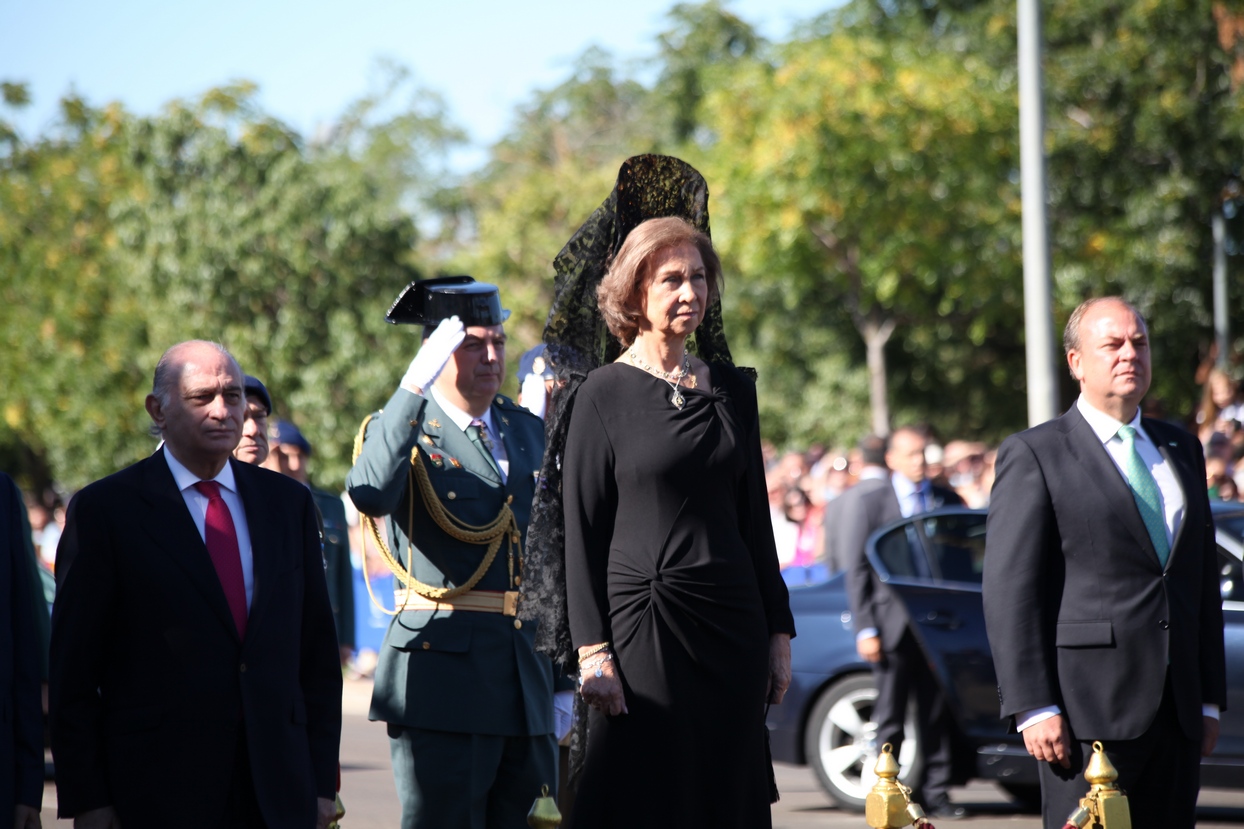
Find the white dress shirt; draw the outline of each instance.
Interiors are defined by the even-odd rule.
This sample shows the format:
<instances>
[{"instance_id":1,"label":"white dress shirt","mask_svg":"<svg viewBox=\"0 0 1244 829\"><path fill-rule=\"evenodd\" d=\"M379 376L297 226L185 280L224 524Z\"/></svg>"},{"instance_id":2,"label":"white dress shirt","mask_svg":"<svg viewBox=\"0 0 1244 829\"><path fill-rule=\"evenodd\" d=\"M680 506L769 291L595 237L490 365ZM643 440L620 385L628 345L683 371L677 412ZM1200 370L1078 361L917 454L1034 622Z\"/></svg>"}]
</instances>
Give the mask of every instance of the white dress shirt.
<instances>
[{"instance_id":1,"label":"white dress shirt","mask_svg":"<svg viewBox=\"0 0 1244 829\"><path fill-rule=\"evenodd\" d=\"M898 473L892 473L890 480L900 506L900 512L903 517L909 517L928 510L931 493L931 487L927 479L923 480L918 484L912 482L903 475Z\"/></svg>"},{"instance_id":2,"label":"white dress shirt","mask_svg":"<svg viewBox=\"0 0 1244 829\"><path fill-rule=\"evenodd\" d=\"M1175 471L1141 426L1141 416L1139 409L1129 424L1136 430L1135 449L1155 479L1162 503L1168 546L1173 549L1174 541L1185 512L1186 502ZM1117 431L1125 424L1094 407L1081 395L1077 401L1077 408L1097 437L1127 483L1125 468L1127 452ZM1023 712L1016 717L1017 730L1021 731L1030 726L1060 714L1062 710L1057 706L1050 706ZM1203 705L1203 715L1219 718L1218 705L1208 703Z\"/></svg>"},{"instance_id":3,"label":"white dress shirt","mask_svg":"<svg viewBox=\"0 0 1244 829\"><path fill-rule=\"evenodd\" d=\"M253 556L245 510L238 493L231 464L226 462L222 470L213 480L219 484L222 498L228 507L235 527L238 543L245 588L247 607L251 607L254 579ZM166 442L163 446L165 458L201 538L206 542L205 532L206 514L209 499L194 487L201 479L177 461Z\"/></svg>"},{"instance_id":4,"label":"white dress shirt","mask_svg":"<svg viewBox=\"0 0 1244 829\"><path fill-rule=\"evenodd\" d=\"M505 449L502 433L496 429L492 415L491 406L478 419L484 423L491 443L491 453L500 470L503 484L508 479L509 467L508 456ZM450 403L434 384L431 389L432 396L458 428L464 432L476 417Z\"/></svg>"}]
</instances>

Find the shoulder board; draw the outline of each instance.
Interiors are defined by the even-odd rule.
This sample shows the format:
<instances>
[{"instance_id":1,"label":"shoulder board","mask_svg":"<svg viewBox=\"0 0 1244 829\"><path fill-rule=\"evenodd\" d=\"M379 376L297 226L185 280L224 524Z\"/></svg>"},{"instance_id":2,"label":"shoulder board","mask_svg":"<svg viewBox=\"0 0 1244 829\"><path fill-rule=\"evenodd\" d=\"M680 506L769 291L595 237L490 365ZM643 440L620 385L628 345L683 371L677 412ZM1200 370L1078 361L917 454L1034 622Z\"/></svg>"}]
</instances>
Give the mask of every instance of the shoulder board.
<instances>
[{"instance_id":1,"label":"shoulder board","mask_svg":"<svg viewBox=\"0 0 1244 829\"><path fill-rule=\"evenodd\" d=\"M505 396L499 395L494 396L494 404L499 408L508 412L520 413L534 418L536 416L526 409Z\"/></svg>"}]
</instances>

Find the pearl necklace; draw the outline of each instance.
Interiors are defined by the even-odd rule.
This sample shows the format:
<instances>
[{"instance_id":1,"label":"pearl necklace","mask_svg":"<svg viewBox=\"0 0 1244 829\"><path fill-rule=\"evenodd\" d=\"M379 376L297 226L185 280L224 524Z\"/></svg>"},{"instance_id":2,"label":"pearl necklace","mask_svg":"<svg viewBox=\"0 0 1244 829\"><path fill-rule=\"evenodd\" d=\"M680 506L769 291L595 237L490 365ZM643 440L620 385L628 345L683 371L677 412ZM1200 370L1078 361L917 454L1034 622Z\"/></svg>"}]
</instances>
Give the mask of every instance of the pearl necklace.
<instances>
[{"instance_id":1,"label":"pearl necklace","mask_svg":"<svg viewBox=\"0 0 1244 829\"><path fill-rule=\"evenodd\" d=\"M681 392L681 385L686 379L690 388L696 388L696 377L691 373L690 356L685 350L679 370L668 372L664 372L649 365L641 360L633 343L626 353L630 362L637 367L665 381L670 387L673 393L669 401L680 411L687 401Z\"/></svg>"}]
</instances>

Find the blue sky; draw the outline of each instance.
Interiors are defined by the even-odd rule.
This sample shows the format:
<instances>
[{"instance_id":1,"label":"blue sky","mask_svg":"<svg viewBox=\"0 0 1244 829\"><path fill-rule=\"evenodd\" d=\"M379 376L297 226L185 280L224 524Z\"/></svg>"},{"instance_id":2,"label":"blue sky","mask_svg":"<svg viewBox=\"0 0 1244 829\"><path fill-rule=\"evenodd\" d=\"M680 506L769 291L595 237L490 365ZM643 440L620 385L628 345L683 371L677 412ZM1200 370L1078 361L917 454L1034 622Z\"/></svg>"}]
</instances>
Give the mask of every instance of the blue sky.
<instances>
[{"instance_id":1,"label":"blue sky","mask_svg":"<svg viewBox=\"0 0 1244 829\"><path fill-rule=\"evenodd\" d=\"M262 107L306 134L338 115L348 103L375 88L377 58L389 58L413 70L415 82L444 96L452 119L468 130L477 151L503 135L515 107L535 89L551 87L565 78L574 59L594 43L624 61L650 57L674 0L626 0L622 2L547 0L355 0L348 2L273 0L113 0L0 0L0 80L29 82L35 103L17 122L27 139L38 133L54 115L56 100L71 88L97 106L117 99L133 112L152 113L171 98L188 97L236 78L258 82ZM771 39L786 37L792 26L839 4L839 0L736 0L728 7Z\"/></svg>"}]
</instances>

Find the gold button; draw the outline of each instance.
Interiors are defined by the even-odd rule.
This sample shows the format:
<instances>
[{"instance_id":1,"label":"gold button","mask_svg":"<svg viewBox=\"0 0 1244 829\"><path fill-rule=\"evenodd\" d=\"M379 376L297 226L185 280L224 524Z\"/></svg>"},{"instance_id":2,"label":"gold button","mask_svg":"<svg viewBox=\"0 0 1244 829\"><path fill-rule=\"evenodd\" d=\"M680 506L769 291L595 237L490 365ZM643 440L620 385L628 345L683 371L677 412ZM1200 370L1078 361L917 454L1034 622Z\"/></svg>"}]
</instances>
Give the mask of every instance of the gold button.
<instances>
[{"instance_id":1,"label":"gold button","mask_svg":"<svg viewBox=\"0 0 1244 829\"><path fill-rule=\"evenodd\" d=\"M241 663L240 666L240 673L245 673L247 669L247 667L245 663Z\"/></svg>"},{"instance_id":2,"label":"gold button","mask_svg":"<svg viewBox=\"0 0 1244 829\"><path fill-rule=\"evenodd\" d=\"M499 404L499 405L503 403L503 398L499 396L496 399L496 403Z\"/></svg>"},{"instance_id":3,"label":"gold button","mask_svg":"<svg viewBox=\"0 0 1244 829\"><path fill-rule=\"evenodd\" d=\"M522 624L521 620L517 619L515 619L514 624L515 629L520 629L522 628Z\"/></svg>"},{"instance_id":4,"label":"gold button","mask_svg":"<svg viewBox=\"0 0 1244 829\"><path fill-rule=\"evenodd\" d=\"M449 491L447 494L447 498L451 500L457 499L456 498L456 493L453 491Z\"/></svg>"},{"instance_id":5,"label":"gold button","mask_svg":"<svg viewBox=\"0 0 1244 829\"><path fill-rule=\"evenodd\" d=\"M410 426L414 427L418 425L418 421L416 419L412 419L408 422Z\"/></svg>"},{"instance_id":6,"label":"gold button","mask_svg":"<svg viewBox=\"0 0 1244 829\"><path fill-rule=\"evenodd\" d=\"M521 585L521 577L516 576L514 579L514 583L517 587L517 585Z\"/></svg>"},{"instance_id":7,"label":"gold button","mask_svg":"<svg viewBox=\"0 0 1244 829\"><path fill-rule=\"evenodd\" d=\"M424 650L428 650L432 647L431 646L430 642L426 641L422 643L422 647Z\"/></svg>"}]
</instances>

